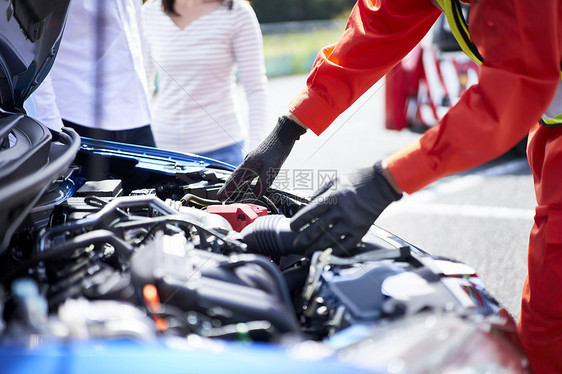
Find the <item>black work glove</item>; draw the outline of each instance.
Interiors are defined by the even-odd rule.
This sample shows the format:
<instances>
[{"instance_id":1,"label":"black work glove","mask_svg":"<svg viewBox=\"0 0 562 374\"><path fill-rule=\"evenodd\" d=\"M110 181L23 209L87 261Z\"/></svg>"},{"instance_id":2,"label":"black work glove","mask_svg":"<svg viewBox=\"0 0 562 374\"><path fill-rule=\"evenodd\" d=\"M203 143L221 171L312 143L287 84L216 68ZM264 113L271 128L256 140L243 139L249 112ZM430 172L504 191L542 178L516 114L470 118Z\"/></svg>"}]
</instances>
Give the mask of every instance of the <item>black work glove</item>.
<instances>
[{"instance_id":1,"label":"black work glove","mask_svg":"<svg viewBox=\"0 0 562 374\"><path fill-rule=\"evenodd\" d=\"M297 236L294 241L295 248L302 248L305 254L309 255L313 252L331 247L335 255L346 255L363 237L377 218L390 203L400 199L403 195L396 192L390 185L384 175L380 160L372 167L360 169L349 176L333 180L319 189L314 195L310 204L303 208L291 219L290 226L292 230L302 230Z\"/></svg>"},{"instance_id":2,"label":"black work glove","mask_svg":"<svg viewBox=\"0 0 562 374\"><path fill-rule=\"evenodd\" d=\"M244 197L246 193L250 190L250 183L257 178L258 180L253 190L254 197L257 198L261 197L274 180L293 147L295 142L307 131L295 122L286 116L282 116L273 130L261 144L247 155L242 163L230 176L223 187L219 190L218 195L219 200L224 201L229 200L233 201L240 197Z\"/></svg>"}]
</instances>

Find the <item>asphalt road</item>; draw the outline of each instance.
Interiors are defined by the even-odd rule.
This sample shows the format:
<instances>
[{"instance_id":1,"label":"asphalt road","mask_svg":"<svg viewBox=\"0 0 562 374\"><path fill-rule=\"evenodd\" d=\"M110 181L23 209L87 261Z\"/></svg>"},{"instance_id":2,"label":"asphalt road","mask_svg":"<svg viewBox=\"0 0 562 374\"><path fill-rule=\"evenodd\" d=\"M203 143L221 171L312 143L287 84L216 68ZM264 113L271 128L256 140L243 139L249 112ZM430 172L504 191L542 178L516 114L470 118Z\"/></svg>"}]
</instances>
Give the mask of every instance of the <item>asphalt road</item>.
<instances>
[{"instance_id":1,"label":"asphalt road","mask_svg":"<svg viewBox=\"0 0 562 374\"><path fill-rule=\"evenodd\" d=\"M517 318L520 310L519 301L526 272L526 250L535 204L531 175L525 158L507 156L488 164L459 175L448 177L411 196L406 196L400 201L391 205L379 218L376 224L430 253L456 259L472 266L483 280L488 290ZM406 131L397 132L384 129L384 81L375 86L347 111L338 118L327 131L320 136L307 134L299 140L284 166L282 177L274 182L308 195L321 184L325 175L345 173L357 168L369 165L416 139L420 136ZM269 124L273 127L278 116L285 113L288 102L304 85L305 75L272 79L269 83Z\"/></svg>"}]
</instances>

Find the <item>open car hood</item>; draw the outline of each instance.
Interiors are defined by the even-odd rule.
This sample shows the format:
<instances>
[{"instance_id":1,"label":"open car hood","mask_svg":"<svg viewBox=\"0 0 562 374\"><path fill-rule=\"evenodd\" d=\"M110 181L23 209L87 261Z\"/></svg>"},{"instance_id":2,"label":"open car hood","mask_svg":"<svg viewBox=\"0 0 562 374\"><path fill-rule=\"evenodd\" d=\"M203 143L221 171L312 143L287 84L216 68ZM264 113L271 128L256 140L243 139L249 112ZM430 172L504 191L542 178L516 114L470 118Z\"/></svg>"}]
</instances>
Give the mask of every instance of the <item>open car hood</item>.
<instances>
[{"instance_id":1,"label":"open car hood","mask_svg":"<svg viewBox=\"0 0 562 374\"><path fill-rule=\"evenodd\" d=\"M48 186L70 165L78 150L80 143L78 135L72 130L65 130L61 135L59 141L52 142L52 137L48 129L42 124L24 114L23 103L45 78L53 63L61 38L65 22L69 0L0 0L0 80L0 207L0 255L7 247L14 232Z\"/></svg>"},{"instance_id":2,"label":"open car hood","mask_svg":"<svg viewBox=\"0 0 562 374\"><path fill-rule=\"evenodd\" d=\"M0 102L2 110L9 112L21 112L25 100L43 80L48 73L53 63L60 42L70 0L0 0L0 29Z\"/></svg>"}]
</instances>

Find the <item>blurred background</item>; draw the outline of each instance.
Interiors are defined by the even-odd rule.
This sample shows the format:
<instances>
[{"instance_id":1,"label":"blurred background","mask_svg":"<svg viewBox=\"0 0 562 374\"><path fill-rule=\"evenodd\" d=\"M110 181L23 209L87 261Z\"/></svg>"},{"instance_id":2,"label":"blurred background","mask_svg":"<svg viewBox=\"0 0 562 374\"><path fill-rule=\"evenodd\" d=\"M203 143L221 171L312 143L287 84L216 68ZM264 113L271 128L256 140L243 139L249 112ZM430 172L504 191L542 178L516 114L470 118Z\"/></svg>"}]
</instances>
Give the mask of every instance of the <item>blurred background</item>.
<instances>
[{"instance_id":1,"label":"blurred background","mask_svg":"<svg viewBox=\"0 0 562 374\"><path fill-rule=\"evenodd\" d=\"M268 77L275 77L296 74L303 74L308 72L317 53L320 48L337 40L345 26L345 22L355 2L348 0L255 0L251 2L261 25L264 38L264 52Z\"/></svg>"}]
</instances>

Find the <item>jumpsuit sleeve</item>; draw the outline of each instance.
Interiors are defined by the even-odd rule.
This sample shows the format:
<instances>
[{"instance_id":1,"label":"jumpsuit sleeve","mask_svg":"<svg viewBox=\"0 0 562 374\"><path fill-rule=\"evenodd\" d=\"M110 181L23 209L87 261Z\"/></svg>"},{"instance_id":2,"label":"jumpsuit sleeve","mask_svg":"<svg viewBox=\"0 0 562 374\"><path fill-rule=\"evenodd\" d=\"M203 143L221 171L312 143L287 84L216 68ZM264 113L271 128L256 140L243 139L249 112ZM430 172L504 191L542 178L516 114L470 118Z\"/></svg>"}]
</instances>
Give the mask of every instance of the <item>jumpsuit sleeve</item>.
<instances>
[{"instance_id":1,"label":"jumpsuit sleeve","mask_svg":"<svg viewBox=\"0 0 562 374\"><path fill-rule=\"evenodd\" d=\"M429 0L359 0L352 11L344 33L338 42L321 50L308 77L306 86L289 105L289 110L316 134L322 133L334 120L406 55L427 33L441 13Z\"/></svg>"},{"instance_id":2,"label":"jumpsuit sleeve","mask_svg":"<svg viewBox=\"0 0 562 374\"><path fill-rule=\"evenodd\" d=\"M429 130L417 141L387 158L388 167L398 185L407 193L415 192L441 177L479 165L500 155L520 141L537 122L546 110L556 91L560 77L560 43L556 26L557 16L556 0L543 1L540 6L529 1L494 0L474 2L471 8L469 28L472 38L484 58L484 62L480 70L478 83L472 86L448 112L437 126Z\"/></svg>"}]
</instances>

